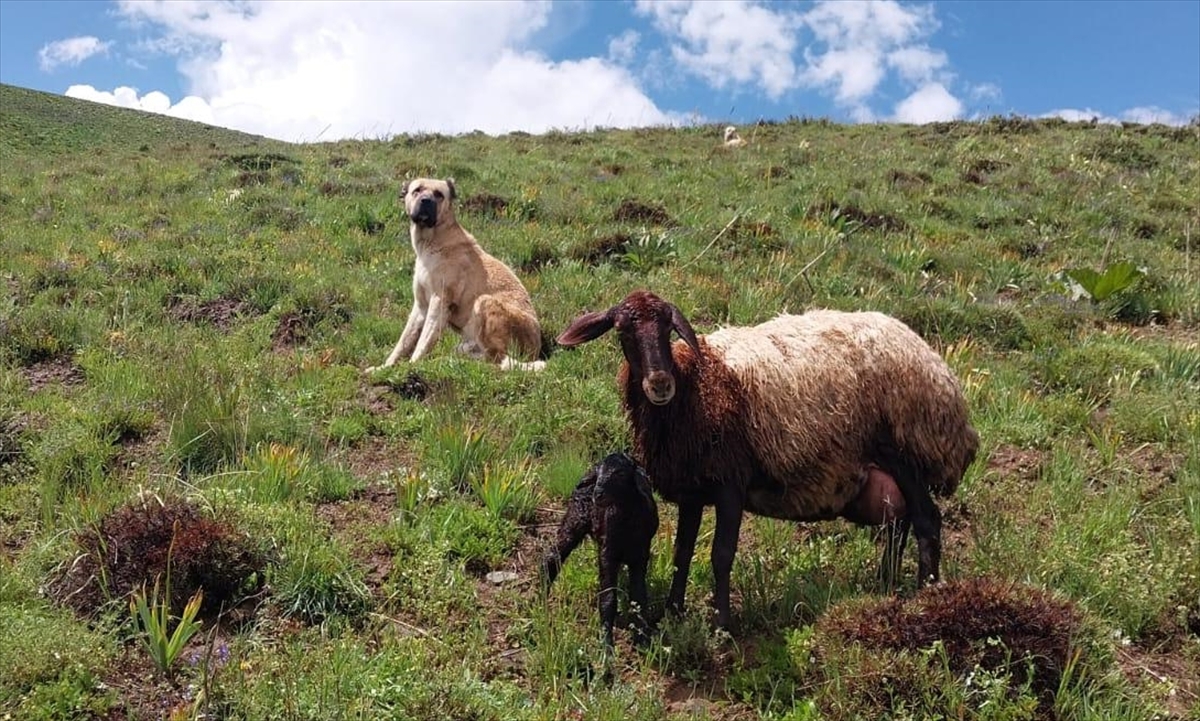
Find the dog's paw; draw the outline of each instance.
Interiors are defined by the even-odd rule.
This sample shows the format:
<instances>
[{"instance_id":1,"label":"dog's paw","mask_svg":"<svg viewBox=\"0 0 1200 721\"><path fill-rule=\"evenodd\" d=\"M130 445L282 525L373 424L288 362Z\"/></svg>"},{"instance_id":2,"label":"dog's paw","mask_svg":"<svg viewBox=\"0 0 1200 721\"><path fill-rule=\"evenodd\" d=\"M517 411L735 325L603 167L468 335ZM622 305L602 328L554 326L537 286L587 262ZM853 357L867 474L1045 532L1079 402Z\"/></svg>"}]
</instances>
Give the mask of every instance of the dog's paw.
<instances>
[{"instance_id":1,"label":"dog's paw","mask_svg":"<svg viewBox=\"0 0 1200 721\"><path fill-rule=\"evenodd\" d=\"M525 362L513 359L507 356L500 362L500 368L505 371L510 370L540 371L544 369L546 365L545 361L540 360L529 362Z\"/></svg>"}]
</instances>

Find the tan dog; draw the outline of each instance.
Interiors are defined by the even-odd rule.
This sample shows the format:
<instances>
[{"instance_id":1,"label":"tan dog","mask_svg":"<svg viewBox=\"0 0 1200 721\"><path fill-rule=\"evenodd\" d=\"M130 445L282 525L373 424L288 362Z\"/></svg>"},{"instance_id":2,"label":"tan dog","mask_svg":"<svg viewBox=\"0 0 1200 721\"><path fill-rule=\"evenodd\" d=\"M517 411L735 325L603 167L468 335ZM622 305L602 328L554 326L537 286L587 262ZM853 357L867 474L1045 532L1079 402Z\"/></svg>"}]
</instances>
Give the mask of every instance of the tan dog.
<instances>
[{"instance_id":1,"label":"tan dog","mask_svg":"<svg viewBox=\"0 0 1200 721\"><path fill-rule=\"evenodd\" d=\"M745 145L747 141L740 137L737 130L734 126L729 126L725 128L724 135L724 145L727 147L741 147Z\"/></svg>"},{"instance_id":2,"label":"tan dog","mask_svg":"<svg viewBox=\"0 0 1200 721\"><path fill-rule=\"evenodd\" d=\"M511 347L527 359L535 358L541 347L541 331L528 292L510 268L483 250L474 237L459 225L455 218L453 204L456 194L453 180L419 178L407 182L402 192L404 207L411 221L410 233L416 259L413 281L414 304L399 340L383 365L369 368L368 372L394 365L401 357L414 362L425 356L437 343L447 325L464 337L457 350L473 357L486 359L506 369L540 370L545 365L543 361L521 362L507 356Z\"/></svg>"}]
</instances>

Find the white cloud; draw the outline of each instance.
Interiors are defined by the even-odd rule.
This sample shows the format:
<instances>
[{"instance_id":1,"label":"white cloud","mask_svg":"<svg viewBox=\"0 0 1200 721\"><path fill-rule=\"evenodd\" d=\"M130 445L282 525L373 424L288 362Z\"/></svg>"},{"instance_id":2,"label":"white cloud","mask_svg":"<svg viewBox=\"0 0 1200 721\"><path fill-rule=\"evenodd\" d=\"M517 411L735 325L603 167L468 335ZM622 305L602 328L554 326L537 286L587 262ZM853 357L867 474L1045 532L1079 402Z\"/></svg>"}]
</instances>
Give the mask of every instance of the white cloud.
<instances>
[{"instance_id":1,"label":"white cloud","mask_svg":"<svg viewBox=\"0 0 1200 721\"><path fill-rule=\"evenodd\" d=\"M1121 119L1124 121L1145 124L1152 124L1156 123L1173 126L1183 126L1189 122L1189 118L1155 106L1137 107L1129 109L1121 113Z\"/></svg>"},{"instance_id":2,"label":"white cloud","mask_svg":"<svg viewBox=\"0 0 1200 721\"><path fill-rule=\"evenodd\" d=\"M797 69L793 58L798 42L799 15L792 13L774 11L745 0L706 0L699 2L684 0L636 0L635 13L650 18L655 26L670 39L672 57L685 70L702 78L717 89L750 84L758 85L770 98L775 99L796 86Z\"/></svg>"},{"instance_id":3,"label":"white cloud","mask_svg":"<svg viewBox=\"0 0 1200 721\"><path fill-rule=\"evenodd\" d=\"M1114 123L1120 122L1117 119L1105 116L1103 113L1089 109L1057 109L1044 114L1038 117L1047 118L1052 118L1056 117L1071 122L1077 122L1090 121L1095 119L1101 122Z\"/></svg>"},{"instance_id":4,"label":"white cloud","mask_svg":"<svg viewBox=\"0 0 1200 721\"><path fill-rule=\"evenodd\" d=\"M628 66L633 62L640 39L640 34L633 30L626 30L610 40L608 48L608 58L613 62L623 66Z\"/></svg>"},{"instance_id":5,"label":"white cloud","mask_svg":"<svg viewBox=\"0 0 1200 721\"><path fill-rule=\"evenodd\" d=\"M964 109L963 103L951 94L941 83L932 82L920 88L896 105L894 117L896 122L919 124L957 119L962 116Z\"/></svg>"},{"instance_id":6,"label":"white cloud","mask_svg":"<svg viewBox=\"0 0 1200 721\"><path fill-rule=\"evenodd\" d=\"M962 115L963 103L951 93L954 77L947 54L927 43L939 27L932 5L903 5L895 0L820 0L803 12L792 11L793 6L767 7L751 0L637 0L635 12L652 20L654 27L666 36L673 59L681 70L700 78L716 89L754 84L775 101L798 89L814 89L827 93L857 122L871 122L879 117L870 104L879 99L889 78L910 96L896 105L896 113L915 123L917 118L941 119Z\"/></svg>"},{"instance_id":7,"label":"white cloud","mask_svg":"<svg viewBox=\"0 0 1200 721\"><path fill-rule=\"evenodd\" d=\"M544 131L549 129L663 124L674 120L649 99L617 57L554 62L527 47L531 37L548 23L549 5L544 2L267 2L263 0L208 2L151 0L139 2L121 1L118 11L146 36L142 48L175 55L191 96L165 109L169 114L210 115L211 123L289 140L328 140L346 137L379 137L401 132ZM120 88L112 92L91 90L92 99L163 107L163 99Z\"/></svg>"},{"instance_id":8,"label":"white cloud","mask_svg":"<svg viewBox=\"0 0 1200 721\"><path fill-rule=\"evenodd\" d=\"M993 83L981 83L973 85L969 89L969 93L972 100L986 102L1002 100L1003 94L999 86Z\"/></svg>"},{"instance_id":9,"label":"white cloud","mask_svg":"<svg viewBox=\"0 0 1200 721\"><path fill-rule=\"evenodd\" d=\"M214 118L211 109L206 102L195 96L186 97L178 103L172 104L168 96L158 91L152 91L141 97L136 89L125 86L119 87L111 92L100 91L89 85L72 85L67 89L65 96L166 115L210 124L214 124Z\"/></svg>"},{"instance_id":10,"label":"white cloud","mask_svg":"<svg viewBox=\"0 0 1200 721\"><path fill-rule=\"evenodd\" d=\"M887 65L895 69L905 81L916 83L924 83L929 81L936 72L940 71L948 65L948 58L944 52L930 49L924 46L910 46L891 51L887 56Z\"/></svg>"},{"instance_id":11,"label":"white cloud","mask_svg":"<svg viewBox=\"0 0 1200 721\"><path fill-rule=\"evenodd\" d=\"M1118 124L1125 122L1144 124L1152 124L1156 123L1172 126L1183 126L1188 124L1189 118L1158 107L1151 106L1131 108L1121 112L1115 116L1088 108L1084 109L1059 109L1037 116L1043 118L1061 118L1070 122L1089 122L1094 120L1099 123L1112 124Z\"/></svg>"},{"instance_id":12,"label":"white cloud","mask_svg":"<svg viewBox=\"0 0 1200 721\"><path fill-rule=\"evenodd\" d=\"M97 54L106 54L111 44L93 36L80 36L49 43L42 47L38 54L40 68L45 72L50 72L63 65L72 66L77 66L85 60Z\"/></svg>"}]
</instances>

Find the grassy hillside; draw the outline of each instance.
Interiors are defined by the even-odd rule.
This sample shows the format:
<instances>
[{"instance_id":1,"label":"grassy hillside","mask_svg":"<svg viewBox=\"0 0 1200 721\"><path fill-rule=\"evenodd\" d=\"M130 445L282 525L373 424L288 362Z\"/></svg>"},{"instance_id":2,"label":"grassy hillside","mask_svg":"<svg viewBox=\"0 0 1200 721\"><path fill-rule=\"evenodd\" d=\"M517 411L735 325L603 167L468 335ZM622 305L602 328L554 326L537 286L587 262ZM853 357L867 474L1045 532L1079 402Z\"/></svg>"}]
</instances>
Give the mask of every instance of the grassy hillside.
<instances>
[{"instance_id":1,"label":"grassy hillside","mask_svg":"<svg viewBox=\"0 0 1200 721\"><path fill-rule=\"evenodd\" d=\"M0 670L0 718L443 719L1200 719L1200 129L1108 126L1006 118L915 127L794 121L742 129L748 148L719 148L719 127L393 139L292 146L190 123L0 86ZM880 548L872 531L837 522L798 525L747 517L734 572L735 628L718 634L708 624L710 518L705 519L683 618L664 618L647 649L635 649L621 632L615 658L603 659L595 608L595 549L577 550L548 598L539 593L535 570L573 485L590 463L629 442L614 383L621 352L611 338L551 355L544 373L506 373L454 354L451 333L427 360L367 376L391 349L410 305L413 256L396 198L403 180L423 174L457 179L461 222L525 281L548 334L643 287L677 304L700 332L817 307L882 310L904 319L941 351L962 380L983 448L955 497L944 501L944 585L916 594L912 551L895 596L875 583ZM177 616L199 588L198 630L165 671L157 668L129 595L172 606ZM668 589L675 510L663 503L649 581L654 616ZM516 579L493 584L489 571L513 571ZM170 590L153 584L168 566Z\"/></svg>"}]
</instances>

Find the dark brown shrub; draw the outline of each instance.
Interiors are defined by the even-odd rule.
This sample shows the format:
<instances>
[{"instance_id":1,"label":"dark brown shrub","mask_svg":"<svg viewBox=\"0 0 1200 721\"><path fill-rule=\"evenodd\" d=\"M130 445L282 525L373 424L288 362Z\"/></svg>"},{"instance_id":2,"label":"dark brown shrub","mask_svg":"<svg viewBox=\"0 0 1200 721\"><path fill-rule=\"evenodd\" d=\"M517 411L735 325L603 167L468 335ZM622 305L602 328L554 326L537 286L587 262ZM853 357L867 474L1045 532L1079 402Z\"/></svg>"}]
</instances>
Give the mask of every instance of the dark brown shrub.
<instances>
[{"instance_id":1,"label":"dark brown shrub","mask_svg":"<svg viewBox=\"0 0 1200 721\"><path fill-rule=\"evenodd\" d=\"M151 589L157 579L165 592L169 564L170 600L173 612L178 614L197 591L204 590L203 615L210 616L229 608L261 588L266 555L246 534L237 530L234 522L212 517L188 499L143 497L114 510L93 527L77 535L76 541L81 553L51 584L51 596L83 615L93 615L110 599L123 599L142 588Z\"/></svg>"}]
</instances>

